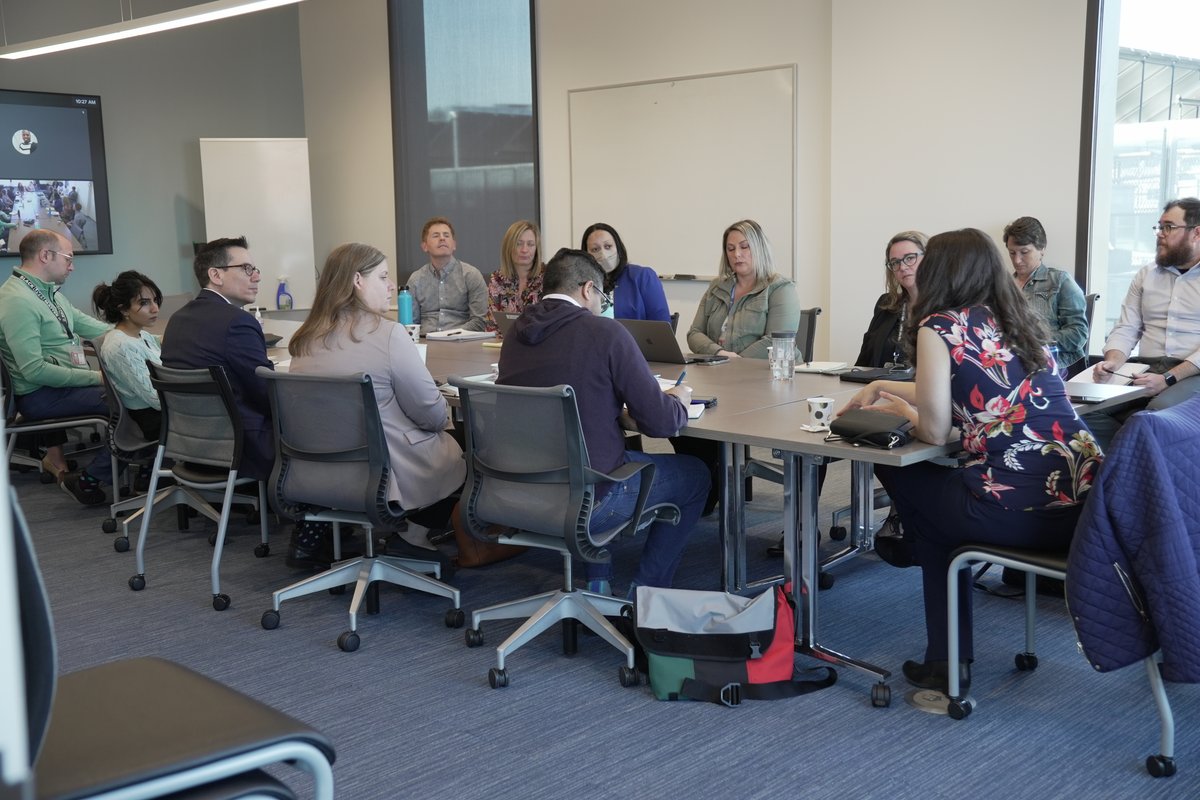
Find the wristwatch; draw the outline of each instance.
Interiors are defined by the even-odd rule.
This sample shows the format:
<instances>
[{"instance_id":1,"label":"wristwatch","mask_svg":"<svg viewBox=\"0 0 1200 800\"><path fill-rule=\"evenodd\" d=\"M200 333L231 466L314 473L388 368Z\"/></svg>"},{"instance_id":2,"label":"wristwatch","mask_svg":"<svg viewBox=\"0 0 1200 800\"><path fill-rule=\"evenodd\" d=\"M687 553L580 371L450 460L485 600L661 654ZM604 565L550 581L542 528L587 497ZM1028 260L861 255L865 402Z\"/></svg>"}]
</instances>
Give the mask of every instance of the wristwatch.
<instances>
[{"instance_id":1,"label":"wristwatch","mask_svg":"<svg viewBox=\"0 0 1200 800\"><path fill-rule=\"evenodd\" d=\"M1178 379L1172 372L1168 371L1169 372L1164 373L1164 378L1166 386L1170 387L1176 384Z\"/></svg>"}]
</instances>

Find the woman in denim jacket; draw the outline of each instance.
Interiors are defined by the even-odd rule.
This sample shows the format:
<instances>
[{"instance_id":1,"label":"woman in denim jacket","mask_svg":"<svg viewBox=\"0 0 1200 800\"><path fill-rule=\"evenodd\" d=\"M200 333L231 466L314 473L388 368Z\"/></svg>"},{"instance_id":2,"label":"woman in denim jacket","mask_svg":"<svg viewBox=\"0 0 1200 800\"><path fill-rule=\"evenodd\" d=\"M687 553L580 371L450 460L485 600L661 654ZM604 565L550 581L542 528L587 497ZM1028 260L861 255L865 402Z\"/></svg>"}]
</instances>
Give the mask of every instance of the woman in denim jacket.
<instances>
[{"instance_id":1,"label":"woman in denim jacket","mask_svg":"<svg viewBox=\"0 0 1200 800\"><path fill-rule=\"evenodd\" d=\"M1089 332L1084 294L1071 275L1064 271L1046 266L1042 262L1047 242L1046 233L1040 221L1032 217L1020 217L1004 228L1004 240L1013 268L1014 279L1037 316L1042 319L1050 333L1051 338L1048 343L1056 360L1059 374L1065 379L1067 370L1086 355Z\"/></svg>"},{"instance_id":2,"label":"woman in denim jacket","mask_svg":"<svg viewBox=\"0 0 1200 800\"><path fill-rule=\"evenodd\" d=\"M719 277L710 284L700 303L687 337L689 347L694 353L766 359L772 331L797 331L800 317L799 301L793 282L775 273L771 247L759 224L752 220L742 220L729 226L722 235L723 250L719 267Z\"/></svg>"}]
</instances>

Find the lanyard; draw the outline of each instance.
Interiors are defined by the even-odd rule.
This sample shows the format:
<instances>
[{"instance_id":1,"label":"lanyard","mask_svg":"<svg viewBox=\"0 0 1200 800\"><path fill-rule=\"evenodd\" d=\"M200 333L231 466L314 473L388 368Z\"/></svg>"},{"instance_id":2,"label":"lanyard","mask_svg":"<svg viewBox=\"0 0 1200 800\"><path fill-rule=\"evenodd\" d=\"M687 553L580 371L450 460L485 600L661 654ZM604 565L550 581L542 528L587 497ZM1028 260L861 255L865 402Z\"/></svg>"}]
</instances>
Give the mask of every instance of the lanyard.
<instances>
[{"instance_id":1,"label":"lanyard","mask_svg":"<svg viewBox=\"0 0 1200 800\"><path fill-rule=\"evenodd\" d=\"M14 269L13 276L23 281L28 288L51 309L62 327L68 340L73 341L74 338L65 315L61 308L50 298L46 297L38 287L26 276Z\"/></svg>"}]
</instances>

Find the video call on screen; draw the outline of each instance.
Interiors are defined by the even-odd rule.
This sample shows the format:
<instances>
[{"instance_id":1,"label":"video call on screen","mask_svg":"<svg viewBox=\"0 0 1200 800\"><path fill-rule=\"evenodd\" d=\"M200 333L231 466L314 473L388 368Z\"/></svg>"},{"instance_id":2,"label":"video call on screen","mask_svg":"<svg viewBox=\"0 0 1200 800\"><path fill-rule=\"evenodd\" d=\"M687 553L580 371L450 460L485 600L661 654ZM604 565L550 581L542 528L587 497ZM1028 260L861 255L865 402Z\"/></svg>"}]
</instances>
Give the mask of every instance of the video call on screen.
<instances>
[{"instance_id":1,"label":"video call on screen","mask_svg":"<svg viewBox=\"0 0 1200 800\"><path fill-rule=\"evenodd\" d=\"M87 107L57 107L6 105L1 109L3 117L0 121L0 180L68 180L89 181L93 180ZM78 102L86 103L88 98L78 98ZM30 136L23 135L26 130Z\"/></svg>"}]
</instances>

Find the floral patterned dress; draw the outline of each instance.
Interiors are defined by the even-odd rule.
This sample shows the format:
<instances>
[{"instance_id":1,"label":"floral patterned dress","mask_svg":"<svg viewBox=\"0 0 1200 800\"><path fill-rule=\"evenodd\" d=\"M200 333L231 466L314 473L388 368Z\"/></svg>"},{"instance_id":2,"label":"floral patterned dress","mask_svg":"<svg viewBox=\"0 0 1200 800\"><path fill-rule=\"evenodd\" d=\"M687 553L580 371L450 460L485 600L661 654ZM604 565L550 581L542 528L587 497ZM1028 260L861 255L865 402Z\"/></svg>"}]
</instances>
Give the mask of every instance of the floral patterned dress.
<instances>
[{"instance_id":1,"label":"floral patterned dress","mask_svg":"<svg viewBox=\"0 0 1200 800\"><path fill-rule=\"evenodd\" d=\"M526 306L534 304L540 300L543 289L543 274L529 278L523 292L519 290L519 279L515 277L511 279L505 278L499 268L491 274L487 284L488 302L488 311L486 319L486 331L497 331L494 315L500 313L521 313Z\"/></svg>"},{"instance_id":2,"label":"floral patterned dress","mask_svg":"<svg viewBox=\"0 0 1200 800\"><path fill-rule=\"evenodd\" d=\"M1092 486L1103 455L1091 433L1072 408L1063 382L1052 369L1027 373L1020 360L1008 348L989 307L973 306L956 311L937 312L920 323L936 332L950 352L952 378L951 391L953 420L962 432L961 445L973 457L965 467L966 484L976 496L1015 511L1081 504Z\"/></svg>"}]
</instances>

